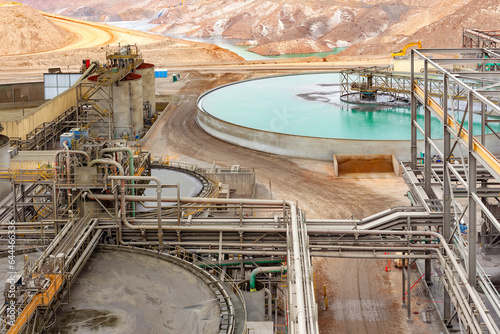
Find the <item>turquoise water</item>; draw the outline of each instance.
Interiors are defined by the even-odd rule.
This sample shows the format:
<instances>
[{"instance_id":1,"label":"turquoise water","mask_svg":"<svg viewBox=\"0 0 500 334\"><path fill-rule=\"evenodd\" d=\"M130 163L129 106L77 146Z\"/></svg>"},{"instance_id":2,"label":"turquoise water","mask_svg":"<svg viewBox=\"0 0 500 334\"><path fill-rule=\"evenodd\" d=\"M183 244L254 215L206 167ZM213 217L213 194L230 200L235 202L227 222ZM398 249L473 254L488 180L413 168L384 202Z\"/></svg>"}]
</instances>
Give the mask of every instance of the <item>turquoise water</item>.
<instances>
[{"instance_id":1,"label":"turquoise water","mask_svg":"<svg viewBox=\"0 0 500 334\"><path fill-rule=\"evenodd\" d=\"M207 43L213 44L218 46L229 50L237 54L246 60L260 60L279 59L296 58L316 56L319 57L325 57L331 54L336 54L347 48L336 48L329 52L314 53L304 54L287 54L275 56L263 56L250 51L246 51L251 47L249 46L244 46L234 45L237 43L242 42L245 40L230 39L226 39L221 36L216 36L204 38L194 38L183 36L171 36L171 37L184 39L192 41Z\"/></svg>"},{"instance_id":2,"label":"turquoise water","mask_svg":"<svg viewBox=\"0 0 500 334\"><path fill-rule=\"evenodd\" d=\"M203 37L189 37L183 34L168 34L166 35L173 38L213 44L231 51L237 54L246 60L262 60L271 59L290 58L311 57L309 56L325 57L331 54L336 54L347 48L336 48L329 52L302 54L288 54L276 56L263 56L246 50L250 48L249 46L239 46L234 44L245 41L246 40L232 39L226 39L221 36ZM107 24L124 28L146 32L150 32L149 30L157 26L157 24L150 24L147 19L142 21L120 21L104 22Z\"/></svg>"},{"instance_id":3,"label":"turquoise water","mask_svg":"<svg viewBox=\"0 0 500 334\"><path fill-rule=\"evenodd\" d=\"M235 124L260 130L296 135L331 138L374 140L411 140L410 109L405 107L391 107L376 105L359 105L342 102L340 96L339 73L318 74L294 75L246 81L218 89L208 94L199 101L200 105L205 111L218 118ZM433 117L431 125L433 138L442 138L442 123ZM478 116L474 131L475 136L480 134L480 120ZM423 129L423 111L420 109L417 120Z\"/></svg>"}]
</instances>

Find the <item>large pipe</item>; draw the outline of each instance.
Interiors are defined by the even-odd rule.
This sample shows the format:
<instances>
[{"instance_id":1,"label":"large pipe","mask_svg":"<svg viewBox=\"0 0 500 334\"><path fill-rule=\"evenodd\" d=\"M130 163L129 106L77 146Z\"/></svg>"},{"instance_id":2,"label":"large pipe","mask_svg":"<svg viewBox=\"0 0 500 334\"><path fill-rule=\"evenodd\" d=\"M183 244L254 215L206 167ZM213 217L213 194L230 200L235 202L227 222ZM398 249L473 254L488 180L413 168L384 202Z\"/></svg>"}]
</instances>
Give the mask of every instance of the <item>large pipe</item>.
<instances>
[{"instance_id":1,"label":"large pipe","mask_svg":"<svg viewBox=\"0 0 500 334\"><path fill-rule=\"evenodd\" d=\"M298 333L306 333L306 317L305 310L303 278L302 275L301 255L299 239L297 212L296 204L292 202L290 203L291 209L291 224L292 236L293 258L296 290L297 312L295 315L297 316Z\"/></svg>"},{"instance_id":2,"label":"large pipe","mask_svg":"<svg viewBox=\"0 0 500 334\"><path fill-rule=\"evenodd\" d=\"M286 208L288 203L283 201L275 200L267 200L245 199L236 199L214 198L183 197L162 197L162 202L173 202L177 203L178 199L182 203L192 203L215 204L227 204L250 205L259 205L271 206L275 207ZM151 196L131 196L129 195L125 197L126 201L155 201L157 197ZM116 198L112 195L96 194L93 198L101 200L113 200Z\"/></svg>"},{"instance_id":3,"label":"large pipe","mask_svg":"<svg viewBox=\"0 0 500 334\"><path fill-rule=\"evenodd\" d=\"M127 180L147 180L156 182L157 188L157 225L158 231L159 245L162 250L163 246L163 233L161 213L161 198L162 186L161 181L158 177L152 176L111 176L110 179L122 180L123 182ZM126 226L134 228L134 226L128 223L125 218L124 222L127 222Z\"/></svg>"},{"instance_id":4,"label":"large pipe","mask_svg":"<svg viewBox=\"0 0 500 334\"><path fill-rule=\"evenodd\" d=\"M55 157L55 164L57 167L58 157L59 155L64 153L68 153L68 151L69 151L69 154L78 154L82 155L86 158L87 162L87 166L90 163L91 159L88 153L84 151L74 150L66 150L60 150L56 152ZM64 146L68 147L67 146L64 142L63 145Z\"/></svg>"},{"instance_id":5,"label":"large pipe","mask_svg":"<svg viewBox=\"0 0 500 334\"><path fill-rule=\"evenodd\" d=\"M445 251L447 256L447 259L452 262L454 268L459 276L462 283L468 293L469 297L477 307L476 308L490 333L497 333L498 331L488 317L485 311L482 307L483 303L478 296L476 290L471 285L467 277L467 275L457 261L454 253L449 247L449 246L442 235L436 232L428 231L399 231L377 230L369 230L361 232L364 234L385 234L402 235L415 236L413 235L431 236L437 238ZM348 234L358 233L357 231L347 230L338 232ZM429 250L435 251L440 256L439 250L434 248Z\"/></svg>"},{"instance_id":6,"label":"large pipe","mask_svg":"<svg viewBox=\"0 0 500 334\"><path fill-rule=\"evenodd\" d=\"M287 266L273 266L269 267L259 267L255 269L251 272L249 280L250 284L250 292L255 292L256 290L255 286L256 284L256 276L261 273L270 273L287 271Z\"/></svg>"},{"instance_id":7,"label":"large pipe","mask_svg":"<svg viewBox=\"0 0 500 334\"><path fill-rule=\"evenodd\" d=\"M267 288L265 288L265 294L267 294L268 314L268 321L271 321L272 317L272 296L271 291Z\"/></svg>"},{"instance_id":8,"label":"large pipe","mask_svg":"<svg viewBox=\"0 0 500 334\"><path fill-rule=\"evenodd\" d=\"M111 159L95 159L90 162L89 167L93 166L97 164L105 164L112 165L118 168L120 175L124 176L124 170L122 166L117 162ZM111 194L112 199L114 199L114 198Z\"/></svg>"},{"instance_id":9,"label":"large pipe","mask_svg":"<svg viewBox=\"0 0 500 334\"><path fill-rule=\"evenodd\" d=\"M117 162L113 160L109 159L94 159L88 166L92 166L96 164L108 164L117 167L120 173L120 176L124 176L124 170L122 166ZM121 201L121 219L124 224L128 224L130 225L126 220L126 212L125 191L125 180L121 180L121 194L122 192Z\"/></svg>"},{"instance_id":10,"label":"large pipe","mask_svg":"<svg viewBox=\"0 0 500 334\"><path fill-rule=\"evenodd\" d=\"M101 150L100 149L99 156L101 159L105 153L110 152L127 152L129 157L129 174L130 176L134 176L134 162L133 151L128 147L114 147L110 148L106 148ZM136 209L135 202L132 202L132 216L135 216ZM131 190L131 194L135 196L135 190L133 187ZM134 184L133 178L132 180L132 184Z\"/></svg>"}]
</instances>

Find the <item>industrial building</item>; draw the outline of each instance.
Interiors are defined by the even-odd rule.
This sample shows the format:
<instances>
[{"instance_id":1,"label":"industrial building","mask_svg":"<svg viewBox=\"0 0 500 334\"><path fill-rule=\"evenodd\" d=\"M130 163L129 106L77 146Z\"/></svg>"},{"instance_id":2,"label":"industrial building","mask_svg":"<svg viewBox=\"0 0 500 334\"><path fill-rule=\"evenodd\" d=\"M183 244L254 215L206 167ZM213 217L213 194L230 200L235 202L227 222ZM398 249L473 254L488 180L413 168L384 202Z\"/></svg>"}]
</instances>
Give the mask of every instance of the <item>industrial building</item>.
<instances>
[{"instance_id":1,"label":"industrial building","mask_svg":"<svg viewBox=\"0 0 500 334\"><path fill-rule=\"evenodd\" d=\"M432 294L432 283L438 279L443 288L442 303L435 303L443 333L455 329L470 333L500 333L500 296L491 276L477 263L477 255L495 256L499 246L499 198L500 166L497 128L500 111L498 102L500 75L494 68L500 61L500 52L482 45L461 49L413 49L410 58L412 71L407 75L374 68L341 71L341 96L350 103L374 102L374 95L391 95L391 102L408 103L410 135L396 146L386 141L359 151L341 151L344 146L358 148L347 139L328 139L285 133L283 129L260 130L230 122L213 115L202 101L214 91L201 95L196 120L202 129L217 138L267 152L287 154L295 149L318 159L331 159L337 175L342 161L370 159L370 154L382 155L388 145L397 151L387 153L393 172L404 177L412 205L393 208L362 219L309 219L294 200L256 199L255 171L241 166L202 168L193 164L177 163L143 150L140 144L163 111L155 96L155 66L145 62L135 44L106 49L106 64L85 62L82 75L67 89L25 115L18 115L2 123L0 142L0 250L11 263L0 310L0 333L41 333L64 321L58 311L73 319L79 314L70 308L73 298L87 305L106 304L111 296L97 289L98 284L122 292L119 302L135 309L142 302L156 303L157 309L175 313L178 318L146 327L149 332L182 332L221 333L319 333L317 301L315 295L313 257L396 259L401 264L401 303L407 310L407 321L413 321L411 290L416 283L410 272L419 269L428 293ZM153 292L135 290L124 282L135 276L149 281ZM91 282L98 277L105 278L84 293L72 290L81 280ZM116 312L97 314L120 323L119 305L113 305ZM155 312L139 315L145 319L166 316ZM81 271L87 264L93 268L88 272ZM185 304L181 313L174 304ZM131 260L141 265L132 270ZM432 131L438 123L439 137ZM161 306L171 297L171 306ZM91 260L99 256L101 265ZM70 326L68 332L78 332Z\"/></svg>"}]
</instances>

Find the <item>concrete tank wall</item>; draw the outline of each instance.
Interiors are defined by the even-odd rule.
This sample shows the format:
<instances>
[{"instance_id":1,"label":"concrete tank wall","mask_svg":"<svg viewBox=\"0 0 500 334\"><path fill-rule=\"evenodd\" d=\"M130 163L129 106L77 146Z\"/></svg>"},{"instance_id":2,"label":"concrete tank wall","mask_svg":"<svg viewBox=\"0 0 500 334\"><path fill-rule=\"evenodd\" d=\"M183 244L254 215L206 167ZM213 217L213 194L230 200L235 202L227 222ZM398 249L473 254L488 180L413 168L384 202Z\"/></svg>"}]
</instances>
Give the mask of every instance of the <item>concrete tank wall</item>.
<instances>
[{"instance_id":1,"label":"concrete tank wall","mask_svg":"<svg viewBox=\"0 0 500 334\"><path fill-rule=\"evenodd\" d=\"M130 85L131 99L132 120L133 132L133 136L141 135L144 129L143 118L143 78L139 75L136 74L127 76L127 78L133 76L133 79L127 79Z\"/></svg>"},{"instance_id":2,"label":"concrete tank wall","mask_svg":"<svg viewBox=\"0 0 500 334\"><path fill-rule=\"evenodd\" d=\"M142 133L143 129L143 114L142 79L140 75L136 74L130 74L113 86L113 113L115 133L115 138L121 138L127 135L132 139L136 135Z\"/></svg>"},{"instance_id":3,"label":"concrete tank wall","mask_svg":"<svg viewBox=\"0 0 500 334\"><path fill-rule=\"evenodd\" d=\"M10 155L9 151L10 145L10 141L9 137L0 134L0 170L4 171L10 168ZM0 199L4 198L10 193L11 189L11 183L9 179L5 180L0 180Z\"/></svg>"},{"instance_id":4,"label":"concrete tank wall","mask_svg":"<svg viewBox=\"0 0 500 334\"><path fill-rule=\"evenodd\" d=\"M130 136L132 133L131 97L130 94L130 86L129 82L125 81L120 81L112 86L113 102L113 118L115 133L115 138L121 138L127 135Z\"/></svg>"},{"instance_id":5,"label":"concrete tank wall","mask_svg":"<svg viewBox=\"0 0 500 334\"><path fill-rule=\"evenodd\" d=\"M344 139L314 137L286 134L259 130L234 124L217 118L203 110L200 101L210 91L200 96L197 105L197 123L207 133L217 138L236 145L264 152L294 157L322 160L331 160L334 154L390 154L400 161L409 161L410 155L410 140L366 140ZM486 147L494 154L500 154L500 146L494 134L488 134L486 138ZM424 141L420 139L417 143L418 152L424 150ZM436 143L441 150L443 149L443 139L437 139Z\"/></svg>"},{"instance_id":6,"label":"concrete tank wall","mask_svg":"<svg viewBox=\"0 0 500 334\"><path fill-rule=\"evenodd\" d=\"M156 107L155 109L156 101L156 93L155 68L154 64L144 63L136 68L136 73L142 76L143 98L143 103L149 102L151 105L153 114L156 114Z\"/></svg>"}]
</instances>

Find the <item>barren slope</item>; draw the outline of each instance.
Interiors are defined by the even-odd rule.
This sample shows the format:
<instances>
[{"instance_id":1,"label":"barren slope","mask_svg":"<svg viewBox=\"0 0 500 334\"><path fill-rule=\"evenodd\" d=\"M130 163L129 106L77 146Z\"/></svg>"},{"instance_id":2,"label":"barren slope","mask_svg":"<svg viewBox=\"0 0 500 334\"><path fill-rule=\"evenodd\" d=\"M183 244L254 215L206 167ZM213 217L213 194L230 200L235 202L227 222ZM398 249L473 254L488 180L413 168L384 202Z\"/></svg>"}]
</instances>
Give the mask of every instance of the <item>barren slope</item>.
<instances>
[{"instance_id":1,"label":"barren slope","mask_svg":"<svg viewBox=\"0 0 500 334\"><path fill-rule=\"evenodd\" d=\"M177 0L87 0L84 5L66 0L27 0L28 3L38 8L67 15L101 21L118 20L134 20L147 19L159 25L154 29L155 32L167 34L185 34L195 37L222 36L232 38L249 40L249 44L258 46L251 50L261 54L275 54L311 52L323 51L327 48L352 46L343 55L387 54L391 51L398 50L406 43L420 39L424 41L424 47L433 47L460 46L461 27L497 28L495 1L483 0L343 0L331 1L309 0L184 0L183 5ZM435 36L439 33L442 38Z\"/></svg>"},{"instance_id":2,"label":"barren slope","mask_svg":"<svg viewBox=\"0 0 500 334\"><path fill-rule=\"evenodd\" d=\"M37 11L28 6L0 6L0 36L2 36L0 47L0 56L9 54L11 55L41 52L58 48L68 44L75 38L75 35L51 22L43 16Z\"/></svg>"},{"instance_id":3,"label":"barren slope","mask_svg":"<svg viewBox=\"0 0 500 334\"><path fill-rule=\"evenodd\" d=\"M341 53L341 55L349 56L354 55L387 53L387 50L396 51L400 49L408 43L420 40L424 48L453 48L462 47L462 28L500 29L500 25L498 21L500 13L500 3L496 0L472 0L467 4L461 7L460 3L454 0L441 0L440 4L454 10L450 15L443 15L436 9L432 11L421 11L407 18L409 22L415 22L418 17L423 24L413 26L420 28L414 31L407 29L402 25L395 27L385 35L370 40L366 40L356 44ZM429 20L431 19L430 15L438 15L437 19L427 25L424 18L427 14Z\"/></svg>"}]
</instances>

